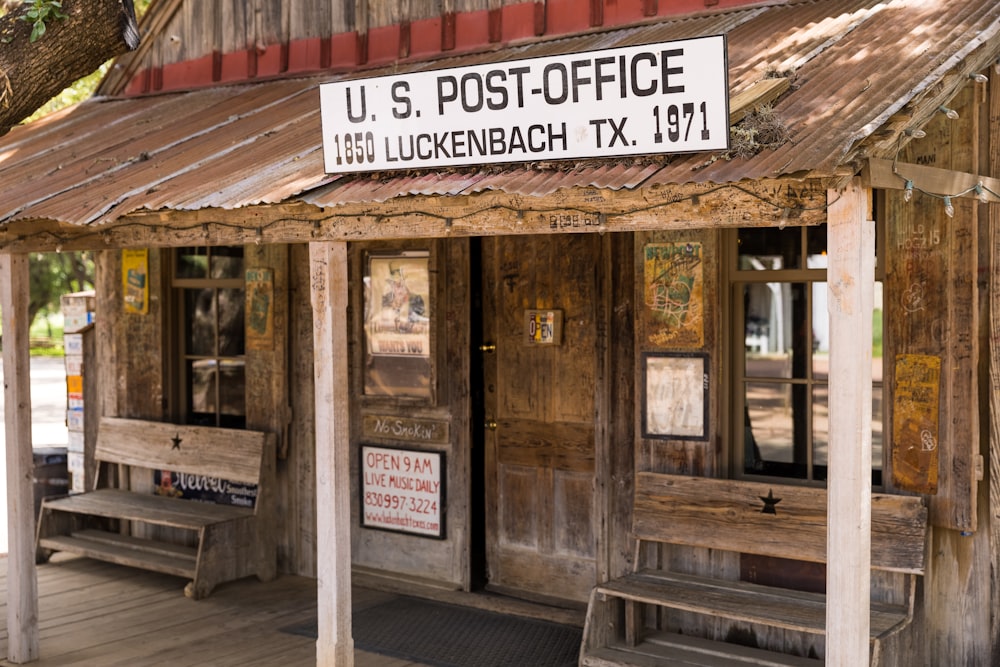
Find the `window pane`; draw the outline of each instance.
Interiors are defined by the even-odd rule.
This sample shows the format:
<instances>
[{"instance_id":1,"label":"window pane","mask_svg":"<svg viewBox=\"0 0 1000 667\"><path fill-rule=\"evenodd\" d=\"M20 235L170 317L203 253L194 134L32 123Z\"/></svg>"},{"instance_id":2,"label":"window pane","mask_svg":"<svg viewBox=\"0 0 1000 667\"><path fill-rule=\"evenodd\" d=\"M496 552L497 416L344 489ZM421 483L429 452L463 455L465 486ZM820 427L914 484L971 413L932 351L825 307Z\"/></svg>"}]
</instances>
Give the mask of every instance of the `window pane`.
<instances>
[{"instance_id":1,"label":"window pane","mask_svg":"<svg viewBox=\"0 0 1000 667\"><path fill-rule=\"evenodd\" d=\"M883 375L884 371L883 356L883 283L877 280L874 286L874 297L872 359L872 464L873 470L881 471L883 458L883 417L884 413L883 394Z\"/></svg>"},{"instance_id":2,"label":"window pane","mask_svg":"<svg viewBox=\"0 0 1000 667\"><path fill-rule=\"evenodd\" d=\"M224 356L238 356L244 354L244 340L245 336L244 323L245 295L244 291L240 289L218 289L219 330L219 355Z\"/></svg>"},{"instance_id":3,"label":"window pane","mask_svg":"<svg viewBox=\"0 0 1000 667\"><path fill-rule=\"evenodd\" d=\"M176 255L177 259L176 274L176 278L205 278L208 274L208 249L204 247L198 247L196 248L183 248L178 251Z\"/></svg>"},{"instance_id":4,"label":"window pane","mask_svg":"<svg viewBox=\"0 0 1000 667\"><path fill-rule=\"evenodd\" d=\"M212 249L211 258L211 278L216 279L238 279L243 277L243 247L220 247Z\"/></svg>"},{"instance_id":5,"label":"window pane","mask_svg":"<svg viewBox=\"0 0 1000 667\"><path fill-rule=\"evenodd\" d=\"M751 229L740 229L738 238L739 271L795 269L802 268L801 263L802 236L803 232L801 228L755 228Z\"/></svg>"},{"instance_id":6,"label":"window pane","mask_svg":"<svg viewBox=\"0 0 1000 667\"><path fill-rule=\"evenodd\" d=\"M744 452L746 463L746 472L802 479L807 478L808 471L809 423L809 387L803 384L775 383L746 383L744 426Z\"/></svg>"},{"instance_id":7,"label":"window pane","mask_svg":"<svg viewBox=\"0 0 1000 667\"><path fill-rule=\"evenodd\" d=\"M829 439L829 391L827 386L815 386L813 393L813 465L821 467L825 470L829 462L829 453L828 449ZM818 478L825 479L826 474L818 475Z\"/></svg>"},{"instance_id":8,"label":"window pane","mask_svg":"<svg viewBox=\"0 0 1000 667\"><path fill-rule=\"evenodd\" d=\"M188 375L190 383L189 413L192 417L191 423L215 425L217 372L216 374L216 360L197 360L188 362Z\"/></svg>"},{"instance_id":9,"label":"window pane","mask_svg":"<svg viewBox=\"0 0 1000 667\"><path fill-rule=\"evenodd\" d=\"M829 397L828 386L816 386L813 395L813 462L815 470L815 479L824 481L827 477L827 467L829 463ZM882 470L883 428L882 412L883 390L880 382L872 387L872 409L871 466L873 470Z\"/></svg>"},{"instance_id":10,"label":"window pane","mask_svg":"<svg viewBox=\"0 0 1000 667\"><path fill-rule=\"evenodd\" d=\"M826 382L829 375L829 343L830 337L827 283L823 282L812 283L812 301L811 314L812 320L811 331L812 369L813 379Z\"/></svg>"},{"instance_id":11,"label":"window pane","mask_svg":"<svg viewBox=\"0 0 1000 667\"><path fill-rule=\"evenodd\" d=\"M245 412L245 361L228 359L220 362L221 381L220 388L220 414L234 416L243 416Z\"/></svg>"},{"instance_id":12,"label":"window pane","mask_svg":"<svg viewBox=\"0 0 1000 667\"><path fill-rule=\"evenodd\" d=\"M746 388L744 437L748 462L753 461L752 466L748 464L749 472L763 470L764 462L773 462L778 461L791 463L793 459L792 443L794 430L790 408L791 402L791 385L784 383L747 383Z\"/></svg>"},{"instance_id":13,"label":"window pane","mask_svg":"<svg viewBox=\"0 0 1000 667\"><path fill-rule=\"evenodd\" d=\"M744 286L745 348L745 371L747 377L792 378L805 378L810 355L811 337L808 332L806 312L806 285L801 283L775 283L748 284Z\"/></svg>"},{"instance_id":14,"label":"window pane","mask_svg":"<svg viewBox=\"0 0 1000 667\"><path fill-rule=\"evenodd\" d=\"M873 385L872 394L872 468L875 470L882 470L883 436L883 389L881 381Z\"/></svg>"},{"instance_id":15,"label":"window pane","mask_svg":"<svg viewBox=\"0 0 1000 667\"><path fill-rule=\"evenodd\" d=\"M215 325L216 319L215 290L210 288L184 290L185 312L185 351L188 356L211 356L215 354Z\"/></svg>"},{"instance_id":16,"label":"window pane","mask_svg":"<svg viewBox=\"0 0 1000 667\"><path fill-rule=\"evenodd\" d=\"M806 228L807 242L807 261L810 268L815 268L826 267L825 259L827 254L827 228L826 224ZM824 257L822 265L818 264L814 264L814 259L818 257Z\"/></svg>"}]
</instances>

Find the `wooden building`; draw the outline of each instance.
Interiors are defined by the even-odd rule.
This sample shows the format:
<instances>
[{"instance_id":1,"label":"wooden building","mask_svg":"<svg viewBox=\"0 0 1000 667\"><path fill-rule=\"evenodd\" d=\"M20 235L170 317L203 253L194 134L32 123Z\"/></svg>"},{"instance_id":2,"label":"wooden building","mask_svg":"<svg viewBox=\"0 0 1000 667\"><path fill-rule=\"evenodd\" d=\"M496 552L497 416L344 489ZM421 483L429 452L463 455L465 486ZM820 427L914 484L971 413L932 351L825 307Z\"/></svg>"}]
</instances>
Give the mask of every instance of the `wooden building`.
<instances>
[{"instance_id":1,"label":"wooden building","mask_svg":"<svg viewBox=\"0 0 1000 667\"><path fill-rule=\"evenodd\" d=\"M28 253L98 250L96 347L100 416L245 429L274 434L276 470L268 493L277 571L318 577L319 665L351 665L350 570L393 585L493 591L556 605L589 605L585 664L629 664L630 656L717 650L822 659L832 665L988 665L1000 662L1000 418L997 414L1000 186L1000 7L992 1L860 0L445 0L426 3L322 0L229 2L158 0L144 19L143 46L114 64L98 97L0 137L0 295L2 299L10 533L8 596L9 658L27 663L39 655L32 504L26 305ZM536 161L506 155L450 167L326 173L319 85L623 48L724 34L727 58L729 149ZM151 495L166 473L132 474L131 488ZM149 539L172 540L170 531L149 531Z\"/></svg>"}]
</instances>

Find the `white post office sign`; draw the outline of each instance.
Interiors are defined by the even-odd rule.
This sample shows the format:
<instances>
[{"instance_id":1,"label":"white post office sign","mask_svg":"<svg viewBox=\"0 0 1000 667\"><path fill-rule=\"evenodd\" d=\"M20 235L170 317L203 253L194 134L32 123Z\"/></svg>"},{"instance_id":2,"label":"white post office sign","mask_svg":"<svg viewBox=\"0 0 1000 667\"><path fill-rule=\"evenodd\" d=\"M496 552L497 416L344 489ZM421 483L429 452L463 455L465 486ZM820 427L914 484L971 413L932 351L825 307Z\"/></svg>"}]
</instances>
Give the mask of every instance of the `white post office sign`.
<instances>
[{"instance_id":1,"label":"white post office sign","mask_svg":"<svg viewBox=\"0 0 1000 667\"><path fill-rule=\"evenodd\" d=\"M325 168L330 173L440 167L492 163L726 150L729 144L727 59L725 36L721 35L646 45L329 83L320 86Z\"/></svg>"}]
</instances>

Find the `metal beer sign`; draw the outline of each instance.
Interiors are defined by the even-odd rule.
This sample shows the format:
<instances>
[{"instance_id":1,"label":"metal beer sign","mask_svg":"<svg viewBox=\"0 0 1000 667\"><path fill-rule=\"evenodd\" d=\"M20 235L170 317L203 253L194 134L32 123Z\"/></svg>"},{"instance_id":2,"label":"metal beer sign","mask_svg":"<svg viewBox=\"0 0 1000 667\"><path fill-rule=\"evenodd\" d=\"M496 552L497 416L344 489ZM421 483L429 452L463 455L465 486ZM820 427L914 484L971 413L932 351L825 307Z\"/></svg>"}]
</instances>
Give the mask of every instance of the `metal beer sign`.
<instances>
[{"instance_id":1,"label":"metal beer sign","mask_svg":"<svg viewBox=\"0 0 1000 667\"><path fill-rule=\"evenodd\" d=\"M320 86L325 167L328 174L493 163L726 150L729 143L727 62L725 37L721 35L646 45L329 83Z\"/></svg>"}]
</instances>

